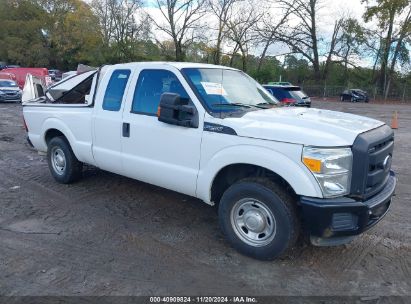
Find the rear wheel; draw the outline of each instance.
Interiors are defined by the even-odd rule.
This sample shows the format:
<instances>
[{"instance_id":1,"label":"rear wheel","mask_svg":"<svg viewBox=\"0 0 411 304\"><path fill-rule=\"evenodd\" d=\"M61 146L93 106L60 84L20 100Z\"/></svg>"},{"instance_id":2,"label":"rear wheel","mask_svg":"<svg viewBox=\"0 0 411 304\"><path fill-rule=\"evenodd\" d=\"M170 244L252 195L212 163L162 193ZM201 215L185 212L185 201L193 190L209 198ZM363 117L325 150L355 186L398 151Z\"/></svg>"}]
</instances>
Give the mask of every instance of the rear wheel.
<instances>
[{"instance_id":1,"label":"rear wheel","mask_svg":"<svg viewBox=\"0 0 411 304\"><path fill-rule=\"evenodd\" d=\"M73 152L69 144L65 138L61 137L53 137L48 144L47 158L49 169L52 175L57 182L66 184L74 182L81 178L82 172L82 163L78 161Z\"/></svg>"},{"instance_id":2,"label":"rear wheel","mask_svg":"<svg viewBox=\"0 0 411 304\"><path fill-rule=\"evenodd\" d=\"M219 205L219 219L221 228L226 237L233 247L243 254L262 260L270 260L285 254L294 247L297 240L300 229L300 225L295 208L295 205L291 196L277 185L269 180L260 178L246 179L233 185L224 193Z\"/></svg>"}]
</instances>

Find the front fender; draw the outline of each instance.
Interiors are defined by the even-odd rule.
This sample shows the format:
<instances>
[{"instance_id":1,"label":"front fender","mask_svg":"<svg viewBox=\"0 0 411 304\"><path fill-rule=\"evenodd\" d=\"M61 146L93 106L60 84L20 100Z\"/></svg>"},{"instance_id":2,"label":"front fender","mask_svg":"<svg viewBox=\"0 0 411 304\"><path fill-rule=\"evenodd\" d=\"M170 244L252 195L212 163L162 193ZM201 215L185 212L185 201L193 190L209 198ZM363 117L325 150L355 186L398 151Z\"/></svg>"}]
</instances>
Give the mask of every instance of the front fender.
<instances>
[{"instance_id":1,"label":"front fender","mask_svg":"<svg viewBox=\"0 0 411 304\"><path fill-rule=\"evenodd\" d=\"M207 203L211 204L211 189L214 179L221 170L228 165L239 164L247 164L259 166L267 169L277 174L287 181L296 193L295 194L313 197L322 197L322 192L317 182L311 173L300 160L301 159L302 147L298 145L291 145L287 149L287 155L278 151L265 147L261 147L250 145L235 145L221 150L214 154L212 158L202 164L199 172L197 184L197 197L201 199Z\"/></svg>"}]
</instances>

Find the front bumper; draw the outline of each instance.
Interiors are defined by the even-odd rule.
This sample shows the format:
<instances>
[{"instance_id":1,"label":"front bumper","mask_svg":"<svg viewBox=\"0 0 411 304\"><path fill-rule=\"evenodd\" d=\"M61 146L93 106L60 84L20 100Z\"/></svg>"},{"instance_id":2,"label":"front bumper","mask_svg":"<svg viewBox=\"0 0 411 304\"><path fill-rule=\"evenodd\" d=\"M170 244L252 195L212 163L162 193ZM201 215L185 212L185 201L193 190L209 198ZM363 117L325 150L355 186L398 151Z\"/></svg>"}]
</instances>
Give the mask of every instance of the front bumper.
<instances>
[{"instance_id":1,"label":"front bumper","mask_svg":"<svg viewBox=\"0 0 411 304\"><path fill-rule=\"evenodd\" d=\"M394 194L396 185L396 178L394 172L391 171L387 182L384 188L378 193L365 201L357 201L351 198L345 197L327 199L323 199L307 197L301 197L300 203L302 210L302 215L304 224L310 235L312 243L319 246L336 245L348 242L352 239L352 236L357 235L369 229L381 220L385 216L389 209L391 199Z\"/></svg>"},{"instance_id":2,"label":"front bumper","mask_svg":"<svg viewBox=\"0 0 411 304\"><path fill-rule=\"evenodd\" d=\"M4 96L0 96L0 102L21 102L22 98L21 96L6 96L2 95Z\"/></svg>"}]
</instances>

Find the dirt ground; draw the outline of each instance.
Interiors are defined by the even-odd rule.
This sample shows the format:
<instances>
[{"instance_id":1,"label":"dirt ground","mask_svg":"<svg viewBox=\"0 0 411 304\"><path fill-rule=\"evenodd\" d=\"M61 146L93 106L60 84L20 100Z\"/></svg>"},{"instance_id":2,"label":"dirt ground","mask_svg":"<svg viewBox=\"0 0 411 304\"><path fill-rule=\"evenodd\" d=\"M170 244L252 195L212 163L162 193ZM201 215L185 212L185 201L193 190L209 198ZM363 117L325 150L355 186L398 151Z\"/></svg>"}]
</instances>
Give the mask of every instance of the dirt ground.
<instances>
[{"instance_id":1,"label":"dirt ground","mask_svg":"<svg viewBox=\"0 0 411 304\"><path fill-rule=\"evenodd\" d=\"M16 104L0 104L0 295L249 295L364 296L411 295L411 106L360 104L318 101L313 103L314 107L339 110L369 116L389 123L394 109L399 113L399 129L395 131L396 142L393 168L398 176L397 194L388 215L376 226L347 245L333 248L320 248L301 244L294 256L270 262L261 262L241 255L231 248L220 233L215 209L193 198L87 166L82 181L72 185L61 185L54 182L48 170L46 159L28 146L22 124L22 107Z\"/></svg>"}]
</instances>

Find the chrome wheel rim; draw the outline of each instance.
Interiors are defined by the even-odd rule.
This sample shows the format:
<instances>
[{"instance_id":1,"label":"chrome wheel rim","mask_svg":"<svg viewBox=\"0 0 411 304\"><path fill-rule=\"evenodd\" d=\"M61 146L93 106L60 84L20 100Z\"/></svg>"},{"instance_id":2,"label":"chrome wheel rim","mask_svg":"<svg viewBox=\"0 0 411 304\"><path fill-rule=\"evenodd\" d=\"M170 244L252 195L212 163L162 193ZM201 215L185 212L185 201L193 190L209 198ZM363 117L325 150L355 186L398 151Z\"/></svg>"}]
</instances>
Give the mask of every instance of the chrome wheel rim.
<instances>
[{"instance_id":1,"label":"chrome wheel rim","mask_svg":"<svg viewBox=\"0 0 411 304\"><path fill-rule=\"evenodd\" d=\"M66 167L66 158L64 153L62 149L58 147L53 147L51 153L51 161L53 169L58 175L63 175Z\"/></svg>"},{"instance_id":2,"label":"chrome wheel rim","mask_svg":"<svg viewBox=\"0 0 411 304\"><path fill-rule=\"evenodd\" d=\"M269 244L274 238L276 234L276 222L273 214L265 204L255 199L248 198L244 198L235 203L231 211L230 219L233 230L240 239L247 244L256 247L260 247Z\"/></svg>"}]
</instances>

